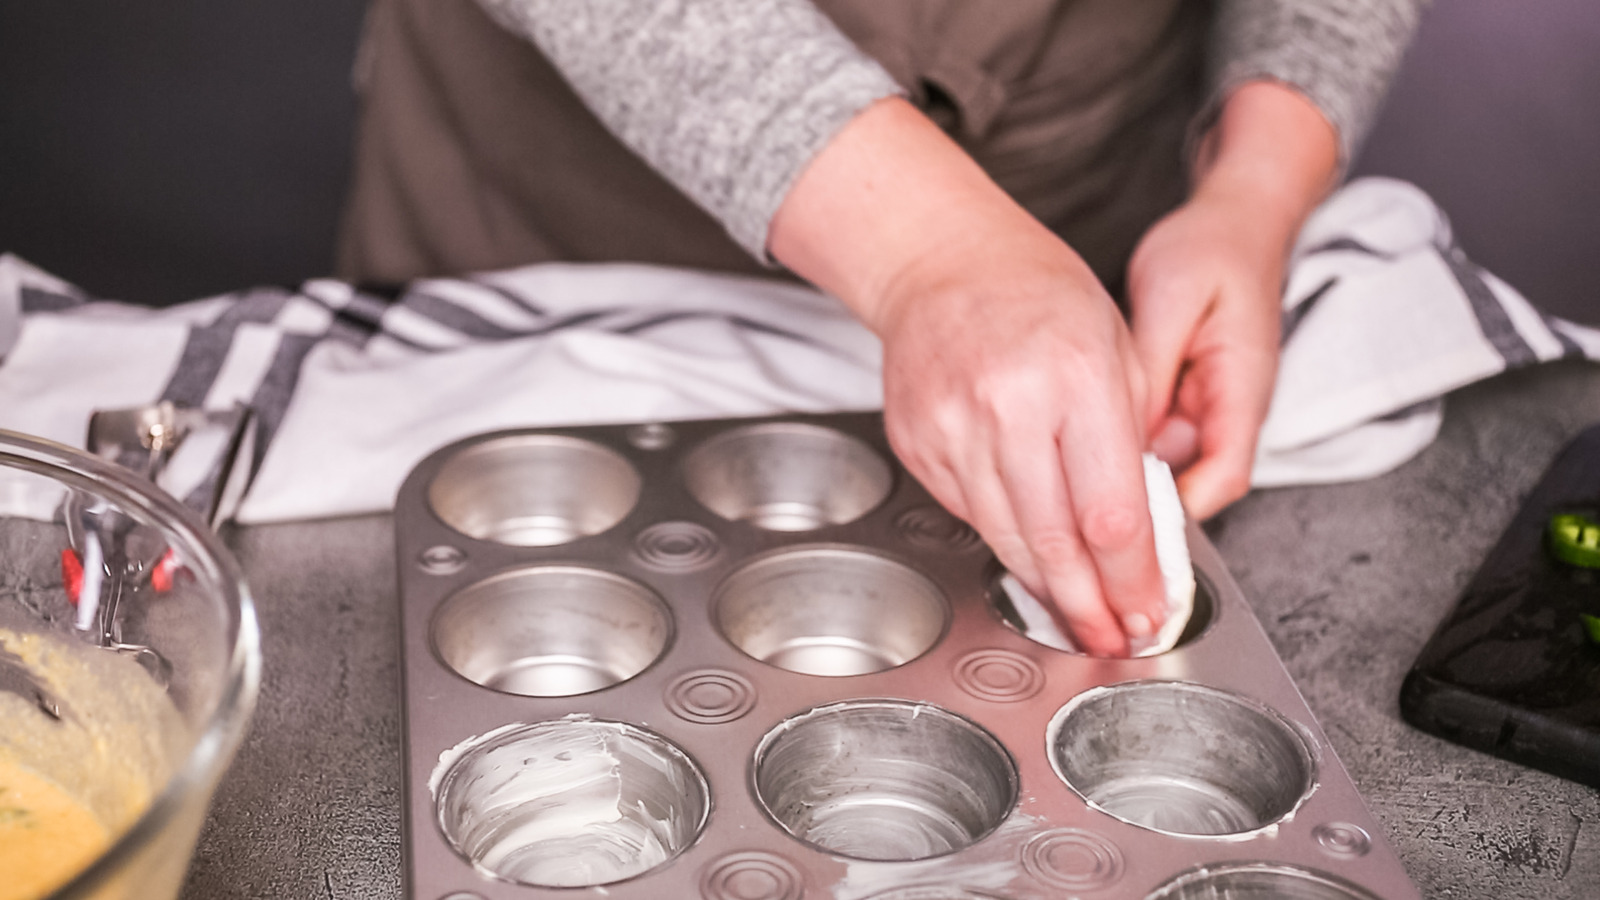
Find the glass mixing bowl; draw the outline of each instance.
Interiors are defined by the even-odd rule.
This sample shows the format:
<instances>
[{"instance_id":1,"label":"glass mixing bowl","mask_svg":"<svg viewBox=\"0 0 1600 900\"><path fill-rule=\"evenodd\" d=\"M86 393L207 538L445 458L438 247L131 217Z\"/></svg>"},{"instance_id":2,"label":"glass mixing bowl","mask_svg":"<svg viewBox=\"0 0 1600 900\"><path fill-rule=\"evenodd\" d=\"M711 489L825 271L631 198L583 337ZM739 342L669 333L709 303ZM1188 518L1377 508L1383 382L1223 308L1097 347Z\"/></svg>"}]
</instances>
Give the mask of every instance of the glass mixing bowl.
<instances>
[{"instance_id":1,"label":"glass mixing bowl","mask_svg":"<svg viewBox=\"0 0 1600 900\"><path fill-rule=\"evenodd\" d=\"M197 516L129 470L61 445L0 430L0 898L171 899L180 889L215 786L239 745L254 706L260 673L257 624L248 591L229 552Z\"/></svg>"}]
</instances>

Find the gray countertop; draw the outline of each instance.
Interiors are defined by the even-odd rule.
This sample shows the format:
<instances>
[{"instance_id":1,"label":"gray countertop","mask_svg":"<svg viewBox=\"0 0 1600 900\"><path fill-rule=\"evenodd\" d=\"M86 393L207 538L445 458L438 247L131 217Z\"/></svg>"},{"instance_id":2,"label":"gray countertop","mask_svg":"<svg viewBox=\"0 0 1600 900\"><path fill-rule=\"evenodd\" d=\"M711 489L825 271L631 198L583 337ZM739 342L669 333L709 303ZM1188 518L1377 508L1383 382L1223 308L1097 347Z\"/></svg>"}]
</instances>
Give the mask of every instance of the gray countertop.
<instances>
[{"instance_id":1,"label":"gray countertop","mask_svg":"<svg viewBox=\"0 0 1600 900\"><path fill-rule=\"evenodd\" d=\"M1404 673L1554 455L1585 426L1600 421L1600 365L1564 362L1466 387L1449 399L1444 429L1437 443L1393 473L1362 483L1256 491L1206 526L1342 761L1426 898L1594 898L1600 895L1600 792L1449 744L1409 727L1399 717L1397 693ZM184 898L397 898L401 896L401 755L396 576L390 519L373 517L237 529L228 534L256 595L265 661L260 702L253 725L217 796L194 860Z\"/></svg>"}]
</instances>

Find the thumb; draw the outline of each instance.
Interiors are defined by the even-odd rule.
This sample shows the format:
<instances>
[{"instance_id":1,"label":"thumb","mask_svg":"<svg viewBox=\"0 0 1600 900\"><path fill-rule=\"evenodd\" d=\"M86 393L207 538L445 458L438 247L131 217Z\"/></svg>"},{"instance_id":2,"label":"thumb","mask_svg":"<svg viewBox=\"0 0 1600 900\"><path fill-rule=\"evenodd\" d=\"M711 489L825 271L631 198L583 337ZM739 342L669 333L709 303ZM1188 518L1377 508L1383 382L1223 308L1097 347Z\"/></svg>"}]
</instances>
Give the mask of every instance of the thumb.
<instances>
[{"instance_id":1,"label":"thumb","mask_svg":"<svg viewBox=\"0 0 1600 900\"><path fill-rule=\"evenodd\" d=\"M1147 434L1160 434L1173 407L1176 392L1197 323L1209 305L1185 302L1183 289L1169 281L1156 280L1148 284L1140 297L1132 302L1135 311L1131 328L1136 354L1145 372L1147 388L1145 415Z\"/></svg>"}]
</instances>

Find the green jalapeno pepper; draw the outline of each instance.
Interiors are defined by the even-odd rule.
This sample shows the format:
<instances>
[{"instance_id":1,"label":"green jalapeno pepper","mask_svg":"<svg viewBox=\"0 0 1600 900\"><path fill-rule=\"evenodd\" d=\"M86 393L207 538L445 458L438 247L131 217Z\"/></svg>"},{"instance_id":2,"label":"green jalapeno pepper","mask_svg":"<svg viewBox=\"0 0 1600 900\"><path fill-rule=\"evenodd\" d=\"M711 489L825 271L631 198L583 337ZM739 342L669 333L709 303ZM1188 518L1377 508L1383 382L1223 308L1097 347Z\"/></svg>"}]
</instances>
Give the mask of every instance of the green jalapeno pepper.
<instances>
[{"instance_id":1,"label":"green jalapeno pepper","mask_svg":"<svg viewBox=\"0 0 1600 900\"><path fill-rule=\"evenodd\" d=\"M1553 516L1549 521L1548 532L1550 546L1555 556L1568 564L1584 568L1600 569L1600 525L1585 515L1577 513L1565 513Z\"/></svg>"},{"instance_id":2,"label":"green jalapeno pepper","mask_svg":"<svg viewBox=\"0 0 1600 900\"><path fill-rule=\"evenodd\" d=\"M1565 513L1553 516L1549 522L1547 531L1551 550L1558 559L1573 566L1589 569L1600 569L1600 525L1586 515L1579 513ZM1600 615L1580 611L1579 618L1590 641L1600 645Z\"/></svg>"}]
</instances>

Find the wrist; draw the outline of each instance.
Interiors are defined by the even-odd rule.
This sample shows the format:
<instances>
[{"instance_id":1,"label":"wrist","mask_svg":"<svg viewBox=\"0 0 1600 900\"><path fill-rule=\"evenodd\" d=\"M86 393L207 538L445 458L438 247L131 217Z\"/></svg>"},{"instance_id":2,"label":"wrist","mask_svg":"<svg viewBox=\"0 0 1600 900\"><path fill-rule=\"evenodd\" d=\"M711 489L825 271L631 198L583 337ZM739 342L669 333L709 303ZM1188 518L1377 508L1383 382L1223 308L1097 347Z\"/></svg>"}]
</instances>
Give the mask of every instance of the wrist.
<instances>
[{"instance_id":1,"label":"wrist","mask_svg":"<svg viewBox=\"0 0 1600 900\"><path fill-rule=\"evenodd\" d=\"M877 102L860 113L803 170L770 223L768 247L773 256L797 274L839 298L871 329L883 337L910 303L937 291L941 281L958 278L994 252L989 236L1006 234L1011 253L1045 242L1066 247L1002 191L970 157L908 102L895 98Z\"/></svg>"},{"instance_id":2,"label":"wrist","mask_svg":"<svg viewBox=\"0 0 1600 900\"><path fill-rule=\"evenodd\" d=\"M1308 215L1335 185L1340 169L1338 135L1331 123L1309 99L1287 85L1271 81L1253 81L1240 86L1228 96L1214 126L1204 137L1192 171L1192 197L1223 197L1250 205L1253 222L1288 233L1290 241Z\"/></svg>"}]
</instances>

